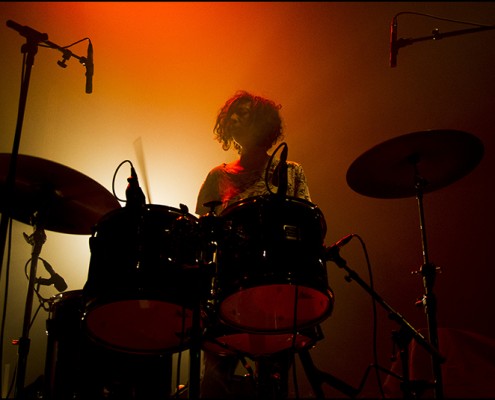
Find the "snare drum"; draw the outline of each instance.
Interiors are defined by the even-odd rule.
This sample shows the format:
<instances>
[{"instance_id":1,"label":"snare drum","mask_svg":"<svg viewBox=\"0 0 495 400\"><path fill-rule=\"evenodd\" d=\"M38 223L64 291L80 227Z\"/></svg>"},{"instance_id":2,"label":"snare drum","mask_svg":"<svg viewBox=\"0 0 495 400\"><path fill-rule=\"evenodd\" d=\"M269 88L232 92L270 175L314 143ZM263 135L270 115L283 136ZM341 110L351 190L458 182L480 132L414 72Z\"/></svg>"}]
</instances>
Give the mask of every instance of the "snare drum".
<instances>
[{"instance_id":1,"label":"snare drum","mask_svg":"<svg viewBox=\"0 0 495 400\"><path fill-rule=\"evenodd\" d=\"M223 323L246 332L263 333L292 333L302 328L314 326L328 317L333 309L333 293L328 284L323 244L326 231L326 224L323 214L315 204L299 198L271 196L256 196L231 205L220 214L221 238L218 243L217 266L213 295L217 304L219 318Z\"/></svg>"},{"instance_id":2,"label":"snare drum","mask_svg":"<svg viewBox=\"0 0 495 400\"><path fill-rule=\"evenodd\" d=\"M90 336L101 344L115 350L140 354L171 352L186 348L192 323L192 310L201 291L199 285L197 218L182 210L159 205L147 205L139 208L124 208L113 211L103 217L96 226L90 241L91 257L87 281L84 287L84 326Z\"/></svg>"}]
</instances>

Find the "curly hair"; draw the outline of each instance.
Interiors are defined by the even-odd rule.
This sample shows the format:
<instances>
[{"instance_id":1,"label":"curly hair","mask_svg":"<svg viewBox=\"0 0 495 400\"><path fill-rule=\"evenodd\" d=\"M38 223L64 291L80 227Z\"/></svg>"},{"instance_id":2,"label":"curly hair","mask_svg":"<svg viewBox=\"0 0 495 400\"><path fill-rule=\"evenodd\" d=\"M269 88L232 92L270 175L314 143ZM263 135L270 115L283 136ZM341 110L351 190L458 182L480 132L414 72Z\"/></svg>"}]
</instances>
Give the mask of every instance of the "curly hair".
<instances>
[{"instance_id":1,"label":"curly hair","mask_svg":"<svg viewBox=\"0 0 495 400\"><path fill-rule=\"evenodd\" d=\"M229 133L227 127L229 120L238 105L244 103L251 103L251 112L250 123L255 125L256 128L263 132L266 138L265 145L268 150L283 137L283 133L282 120L279 113L281 106L272 101L262 97L254 95L246 91L241 90L236 92L231 98L227 100L218 113L213 131L215 135L216 140L222 144L223 151L229 150L232 145L240 154L241 147L233 138Z\"/></svg>"}]
</instances>

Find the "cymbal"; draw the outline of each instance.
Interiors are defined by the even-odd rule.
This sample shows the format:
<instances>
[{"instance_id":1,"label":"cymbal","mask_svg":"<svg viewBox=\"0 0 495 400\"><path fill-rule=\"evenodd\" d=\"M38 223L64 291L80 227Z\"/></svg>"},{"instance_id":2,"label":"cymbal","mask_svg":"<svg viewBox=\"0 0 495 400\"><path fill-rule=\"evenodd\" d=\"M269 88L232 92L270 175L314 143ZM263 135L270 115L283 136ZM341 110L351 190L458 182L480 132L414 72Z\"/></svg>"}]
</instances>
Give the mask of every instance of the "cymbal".
<instances>
[{"instance_id":1,"label":"cymbal","mask_svg":"<svg viewBox=\"0 0 495 400\"><path fill-rule=\"evenodd\" d=\"M64 165L48 160L26 155L18 155L16 165L15 184L10 214L12 219L31 225L32 216L36 213L40 220L37 222L45 229L62 233L77 234L92 234L92 228L102 216L111 211L121 207L117 199L105 188L97 182L81 173ZM0 153L0 208L3 212L6 206L5 202L6 184L11 155L6 153Z\"/></svg>"},{"instance_id":2,"label":"cymbal","mask_svg":"<svg viewBox=\"0 0 495 400\"><path fill-rule=\"evenodd\" d=\"M447 186L471 172L479 163L483 157L484 147L480 139L469 133L456 130L428 130L406 134L393 138L375 146L358 157L350 166L346 175L347 184L355 191L366 196L378 198L403 198L417 195L419 189L424 193L431 192ZM417 190L416 182L422 182Z\"/></svg>"}]
</instances>

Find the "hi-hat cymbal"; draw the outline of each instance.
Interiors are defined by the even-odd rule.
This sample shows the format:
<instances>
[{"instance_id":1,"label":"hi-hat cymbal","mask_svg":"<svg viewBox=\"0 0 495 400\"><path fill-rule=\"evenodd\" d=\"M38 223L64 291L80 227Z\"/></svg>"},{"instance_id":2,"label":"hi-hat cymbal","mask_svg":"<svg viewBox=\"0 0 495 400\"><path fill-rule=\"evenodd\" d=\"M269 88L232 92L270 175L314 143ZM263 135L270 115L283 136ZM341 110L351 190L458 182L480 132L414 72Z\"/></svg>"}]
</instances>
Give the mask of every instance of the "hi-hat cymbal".
<instances>
[{"instance_id":1,"label":"hi-hat cymbal","mask_svg":"<svg viewBox=\"0 0 495 400\"><path fill-rule=\"evenodd\" d=\"M121 207L117 199L105 188L97 182L81 173L64 165L48 160L26 155L18 155L16 165L15 184L9 216L13 219L31 225L32 217L35 213L39 219L38 223L45 229L62 233L77 234L92 234L92 228L102 216L113 210ZM10 162L11 154L0 154L0 209L3 213L5 207L6 182Z\"/></svg>"},{"instance_id":2,"label":"hi-hat cymbal","mask_svg":"<svg viewBox=\"0 0 495 400\"><path fill-rule=\"evenodd\" d=\"M411 133L394 138L377 145L364 153L355 160L348 169L346 176L348 185L355 191L366 196L378 198L403 198L418 195L417 182L422 182L420 189L425 193L437 190L446 186L465 176L477 166L483 157L484 147L480 139L469 133L456 130L428 130Z\"/></svg>"}]
</instances>

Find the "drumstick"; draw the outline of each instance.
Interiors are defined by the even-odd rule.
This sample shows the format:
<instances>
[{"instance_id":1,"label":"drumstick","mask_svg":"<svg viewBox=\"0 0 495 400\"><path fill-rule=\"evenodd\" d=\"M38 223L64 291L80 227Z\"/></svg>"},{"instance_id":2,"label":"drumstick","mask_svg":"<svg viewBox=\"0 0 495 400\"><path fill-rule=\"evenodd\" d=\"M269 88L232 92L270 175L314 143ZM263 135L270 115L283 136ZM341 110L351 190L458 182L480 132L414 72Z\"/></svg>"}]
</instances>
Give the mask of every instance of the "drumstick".
<instances>
[{"instance_id":1,"label":"drumstick","mask_svg":"<svg viewBox=\"0 0 495 400\"><path fill-rule=\"evenodd\" d=\"M147 175L144 158L144 154L143 150L142 141L141 137L140 137L134 141L134 146L139 166L142 173L143 174L141 174L143 178L142 180L144 184L147 200L148 198L148 204L153 204L152 202L150 193L149 188Z\"/></svg>"}]
</instances>

